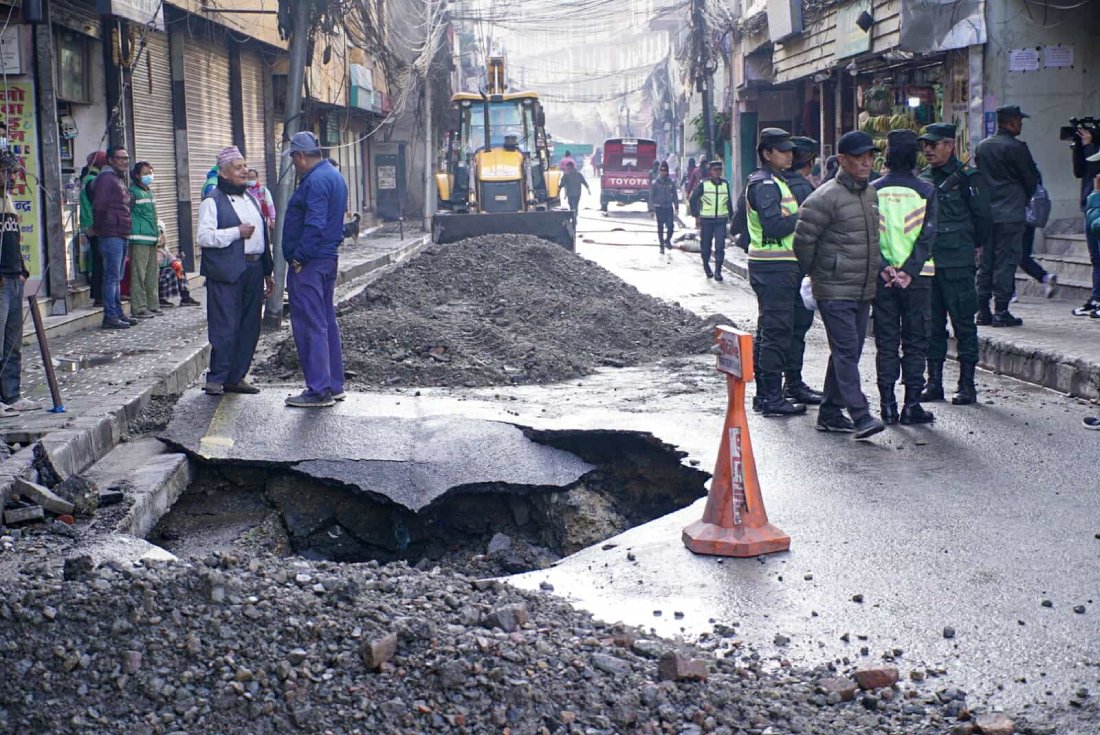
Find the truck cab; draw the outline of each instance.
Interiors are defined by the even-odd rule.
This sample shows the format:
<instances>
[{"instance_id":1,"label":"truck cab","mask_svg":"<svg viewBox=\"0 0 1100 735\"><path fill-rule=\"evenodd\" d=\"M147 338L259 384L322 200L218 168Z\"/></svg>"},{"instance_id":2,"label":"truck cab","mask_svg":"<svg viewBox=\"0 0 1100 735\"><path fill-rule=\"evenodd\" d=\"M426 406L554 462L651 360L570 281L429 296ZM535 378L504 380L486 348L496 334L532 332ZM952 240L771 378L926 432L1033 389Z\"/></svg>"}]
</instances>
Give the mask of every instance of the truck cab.
<instances>
[{"instance_id":1,"label":"truck cab","mask_svg":"<svg viewBox=\"0 0 1100 735\"><path fill-rule=\"evenodd\" d=\"M609 203L613 201L626 204L638 202L648 202L650 179L650 172L657 158L657 148L654 140L631 138L616 138L605 141L603 148L603 162L601 180L601 211L607 212Z\"/></svg>"}]
</instances>

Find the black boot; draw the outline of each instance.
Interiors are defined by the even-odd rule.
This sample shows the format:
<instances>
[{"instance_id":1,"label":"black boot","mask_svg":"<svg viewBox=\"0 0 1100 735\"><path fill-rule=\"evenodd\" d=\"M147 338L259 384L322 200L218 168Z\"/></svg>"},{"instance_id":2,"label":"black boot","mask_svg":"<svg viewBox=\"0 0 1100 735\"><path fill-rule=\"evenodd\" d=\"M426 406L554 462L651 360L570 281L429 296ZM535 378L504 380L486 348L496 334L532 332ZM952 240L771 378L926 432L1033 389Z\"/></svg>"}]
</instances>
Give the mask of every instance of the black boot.
<instances>
[{"instance_id":1,"label":"black boot","mask_svg":"<svg viewBox=\"0 0 1100 735\"><path fill-rule=\"evenodd\" d=\"M882 422L887 425L897 424L899 420L899 414L893 386L879 385L880 401L880 413Z\"/></svg>"},{"instance_id":2,"label":"black boot","mask_svg":"<svg viewBox=\"0 0 1100 735\"><path fill-rule=\"evenodd\" d=\"M991 326L993 318L988 301L979 305L979 308L976 314L975 320L975 324L979 326Z\"/></svg>"},{"instance_id":3,"label":"black boot","mask_svg":"<svg viewBox=\"0 0 1100 735\"><path fill-rule=\"evenodd\" d=\"M784 397L793 402L808 405L820 405L823 400L823 394L813 389L803 382L801 375L795 374L790 374L785 377L784 389L783 392Z\"/></svg>"},{"instance_id":4,"label":"black boot","mask_svg":"<svg viewBox=\"0 0 1100 735\"><path fill-rule=\"evenodd\" d=\"M780 379L776 377L764 378L757 376L758 390L762 393L761 406L761 412L764 417L784 417L804 414L807 410L805 405L793 403L783 398Z\"/></svg>"},{"instance_id":5,"label":"black boot","mask_svg":"<svg viewBox=\"0 0 1100 735\"><path fill-rule=\"evenodd\" d=\"M1015 327L1023 325L1023 320L1011 314L1008 310L1007 306L1003 309L999 309L992 315L991 324L994 327Z\"/></svg>"},{"instance_id":6,"label":"black boot","mask_svg":"<svg viewBox=\"0 0 1100 735\"><path fill-rule=\"evenodd\" d=\"M957 391L952 397L951 402L955 405L969 405L975 403L977 399L977 393L974 381L975 373L975 365L971 363L960 363L960 373Z\"/></svg>"},{"instance_id":7,"label":"black boot","mask_svg":"<svg viewBox=\"0 0 1100 735\"><path fill-rule=\"evenodd\" d=\"M944 360L929 360L927 363L927 370L928 376L926 386L920 398L923 402L943 401L945 397L943 385L943 372Z\"/></svg>"},{"instance_id":8,"label":"black boot","mask_svg":"<svg viewBox=\"0 0 1100 735\"><path fill-rule=\"evenodd\" d=\"M705 274L708 279L713 278L714 274L710 266L709 262L704 261L703 267Z\"/></svg>"},{"instance_id":9,"label":"black boot","mask_svg":"<svg viewBox=\"0 0 1100 735\"><path fill-rule=\"evenodd\" d=\"M900 418L901 424L906 425L928 424L933 422L934 418L933 414L925 410L919 403L920 397L920 391L911 388L907 386L905 390L905 399Z\"/></svg>"},{"instance_id":10,"label":"black boot","mask_svg":"<svg viewBox=\"0 0 1100 735\"><path fill-rule=\"evenodd\" d=\"M762 412L763 408L763 398L759 391L753 396L752 403L752 410L758 414Z\"/></svg>"},{"instance_id":11,"label":"black boot","mask_svg":"<svg viewBox=\"0 0 1100 735\"><path fill-rule=\"evenodd\" d=\"M723 258L717 258L715 264L714 279L720 282L724 280L723 273Z\"/></svg>"}]
</instances>

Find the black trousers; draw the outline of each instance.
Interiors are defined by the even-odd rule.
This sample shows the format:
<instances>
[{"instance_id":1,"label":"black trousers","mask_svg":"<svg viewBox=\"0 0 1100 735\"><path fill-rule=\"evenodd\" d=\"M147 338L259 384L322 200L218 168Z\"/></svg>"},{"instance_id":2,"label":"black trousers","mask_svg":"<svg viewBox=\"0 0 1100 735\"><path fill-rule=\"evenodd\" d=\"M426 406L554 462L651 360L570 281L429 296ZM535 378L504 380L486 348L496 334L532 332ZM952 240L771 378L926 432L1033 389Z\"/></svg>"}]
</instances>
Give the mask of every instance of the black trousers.
<instances>
[{"instance_id":1,"label":"black trousers","mask_svg":"<svg viewBox=\"0 0 1100 735\"><path fill-rule=\"evenodd\" d=\"M818 309L825 327L830 347L830 353L824 385L824 396L819 415L834 415L847 407L852 421L858 421L869 415L868 401L862 392L859 365L865 340L871 302L865 301L818 301Z\"/></svg>"},{"instance_id":2,"label":"black trousers","mask_svg":"<svg viewBox=\"0 0 1100 735\"><path fill-rule=\"evenodd\" d=\"M670 246L672 237L674 230L674 209L671 207L665 207L659 206L654 208L658 234L659 242L666 246Z\"/></svg>"},{"instance_id":3,"label":"black trousers","mask_svg":"<svg viewBox=\"0 0 1100 735\"><path fill-rule=\"evenodd\" d=\"M813 312L805 308L799 292L802 275L797 263L789 263L749 261L749 279L758 303L757 337L754 343L754 365L757 374L777 380L783 374L793 381L800 380L805 349L805 336L813 322Z\"/></svg>"},{"instance_id":4,"label":"black trousers","mask_svg":"<svg viewBox=\"0 0 1100 735\"><path fill-rule=\"evenodd\" d=\"M99 251L99 237L89 237L89 257L91 258L90 291L90 296L93 301L102 301L103 291L103 263Z\"/></svg>"},{"instance_id":5,"label":"black trousers","mask_svg":"<svg viewBox=\"0 0 1100 735\"><path fill-rule=\"evenodd\" d=\"M208 337L211 347L207 383L234 384L241 382L247 375L260 335L264 280L261 261L247 262L244 271L237 281L230 283L206 280L208 323Z\"/></svg>"},{"instance_id":6,"label":"black trousers","mask_svg":"<svg viewBox=\"0 0 1100 735\"><path fill-rule=\"evenodd\" d=\"M974 278L975 270L972 266L952 267L942 267L937 265L931 291L931 311L930 334L927 357L931 361L942 361L946 360L948 335L945 324L950 319L957 345L958 359L960 363L977 364L979 359L978 332L975 322L978 300Z\"/></svg>"},{"instance_id":7,"label":"black trousers","mask_svg":"<svg viewBox=\"0 0 1100 735\"><path fill-rule=\"evenodd\" d=\"M727 231L727 218L708 219L704 217L701 221L701 256L705 268L709 267L712 250L715 258L716 267L720 268L724 260Z\"/></svg>"},{"instance_id":8,"label":"black trousers","mask_svg":"<svg viewBox=\"0 0 1100 735\"><path fill-rule=\"evenodd\" d=\"M983 244L981 262L977 276L977 287L979 303L986 304L993 298L996 310L1006 310L1015 289L1015 275L1016 269L1021 260L1025 223L1021 221L1009 223L994 223L992 242Z\"/></svg>"},{"instance_id":9,"label":"black trousers","mask_svg":"<svg viewBox=\"0 0 1100 735\"><path fill-rule=\"evenodd\" d=\"M1042 284L1045 277L1048 273L1033 257L1033 252L1035 233L1035 227L1026 224L1022 241L1021 257L1019 263L1020 267L1031 277Z\"/></svg>"},{"instance_id":10,"label":"black trousers","mask_svg":"<svg viewBox=\"0 0 1100 735\"><path fill-rule=\"evenodd\" d=\"M929 325L931 314L931 277L917 276L907 288L889 287L879 281L874 302L874 333L876 349L876 370L878 386L888 386L892 390L900 375L907 391L921 392L925 384L924 372L927 354Z\"/></svg>"}]
</instances>

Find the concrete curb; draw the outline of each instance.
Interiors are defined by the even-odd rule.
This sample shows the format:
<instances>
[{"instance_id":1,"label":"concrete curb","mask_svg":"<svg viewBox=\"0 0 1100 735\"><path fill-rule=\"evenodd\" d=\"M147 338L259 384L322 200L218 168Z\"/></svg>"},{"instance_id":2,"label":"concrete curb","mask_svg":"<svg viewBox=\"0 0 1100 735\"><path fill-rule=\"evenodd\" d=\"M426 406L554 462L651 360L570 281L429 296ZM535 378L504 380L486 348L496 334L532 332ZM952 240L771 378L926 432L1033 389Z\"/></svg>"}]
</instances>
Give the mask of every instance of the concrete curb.
<instances>
[{"instance_id":1,"label":"concrete curb","mask_svg":"<svg viewBox=\"0 0 1100 735\"><path fill-rule=\"evenodd\" d=\"M1100 401L1100 364L1051 350L1045 350L1021 346L979 329L980 367L1072 396ZM747 262L730 256L727 250L727 259L724 264L724 269L748 282ZM957 357L953 338L947 346L950 358Z\"/></svg>"},{"instance_id":2,"label":"concrete curb","mask_svg":"<svg viewBox=\"0 0 1100 735\"><path fill-rule=\"evenodd\" d=\"M34 480L32 444L37 441L48 451L56 466L68 474L80 474L105 456L117 445L126 426L141 414L153 396L178 395L206 369L210 347L204 338L166 356L161 363L164 367L153 372L148 379L128 386L125 392L112 396L102 407L102 413L97 415L86 414L72 419L65 428L50 432L44 436L33 435L11 439L27 446L0 463L0 509L10 501L12 484L16 476ZM430 238L426 234L397 249L352 265L340 272L339 284L349 282L407 258L426 246Z\"/></svg>"},{"instance_id":3,"label":"concrete curb","mask_svg":"<svg viewBox=\"0 0 1100 735\"><path fill-rule=\"evenodd\" d=\"M145 539L159 520L171 508L191 482L192 476L189 460L186 455L178 453L167 453L153 458L133 471L134 502L129 511L116 527L116 531Z\"/></svg>"}]
</instances>

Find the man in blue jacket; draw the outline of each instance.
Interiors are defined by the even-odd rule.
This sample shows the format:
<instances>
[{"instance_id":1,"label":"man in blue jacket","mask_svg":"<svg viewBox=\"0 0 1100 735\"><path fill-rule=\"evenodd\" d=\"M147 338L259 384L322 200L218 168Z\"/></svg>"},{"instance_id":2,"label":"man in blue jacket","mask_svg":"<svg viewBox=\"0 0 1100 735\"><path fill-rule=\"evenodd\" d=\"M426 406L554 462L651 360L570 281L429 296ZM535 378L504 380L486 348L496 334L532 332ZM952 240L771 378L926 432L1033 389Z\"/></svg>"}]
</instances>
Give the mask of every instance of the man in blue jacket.
<instances>
[{"instance_id":1,"label":"man in blue jacket","mask_svg":"<svg viewBox=\"0 0 1100 735\"><path fill-rule=\"evenodd\" d=\"M340 335L335 312L334 295L337 273L338 250L343 238L343 227L348 195L347 185L341 175L322 155L319 142L313 132L303 131L294 135L287 152L300 179L298 187L289 201L284 222L282 251L289 267L287 284L290 300L291 322L296 346L306 385L303 393L286 398L287 406L304 408L328 407L345 397L343 387L344 373Z\"/></svg>"}]
</instances>

